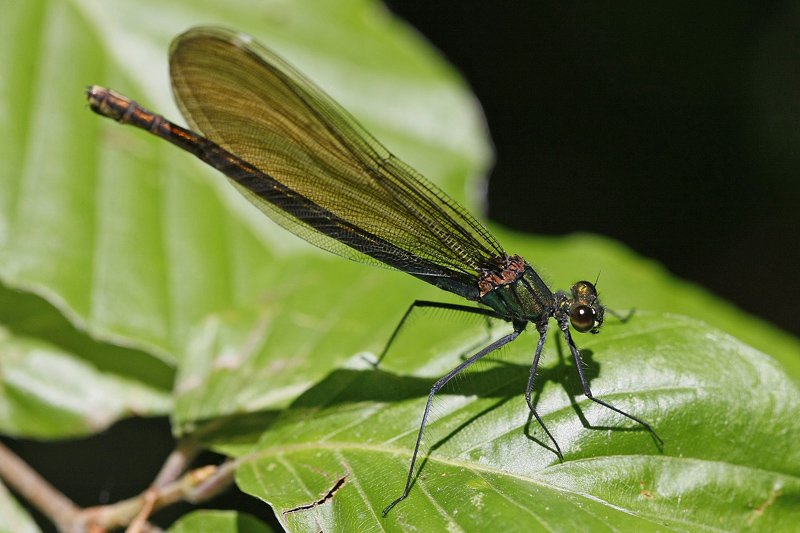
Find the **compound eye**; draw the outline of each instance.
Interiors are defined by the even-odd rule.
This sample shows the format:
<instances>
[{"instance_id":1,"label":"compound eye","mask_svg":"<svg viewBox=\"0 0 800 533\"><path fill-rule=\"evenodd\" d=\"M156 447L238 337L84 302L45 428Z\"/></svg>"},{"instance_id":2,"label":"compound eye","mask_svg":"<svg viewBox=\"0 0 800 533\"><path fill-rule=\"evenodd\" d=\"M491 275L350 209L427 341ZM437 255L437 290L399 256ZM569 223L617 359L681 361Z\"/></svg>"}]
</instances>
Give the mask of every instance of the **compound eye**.
<instances>
[{"instance_id":1,"label":"compound eye","mask_svg":"<svg viewBox=\"0 0 800 533\"><path fill-rule=\"evenodd\" d=\"M570 322L575 330L582 333L588 332L595 326L595 316L593 311L589 306L579 305L570 312Z\"/></svg>"},{"instance_id":2,"label":"compound eye","mask_svg":"<svg viewBox=\"0 0 800 533\"><path fill-rule=\"evenodd\" d=\"M577 298L581 296L587 296L592 297L598 295L595 286L591 283L587 281L580 281L573 286L571 291L574 297Z\"/></svg>"}]
</instances>

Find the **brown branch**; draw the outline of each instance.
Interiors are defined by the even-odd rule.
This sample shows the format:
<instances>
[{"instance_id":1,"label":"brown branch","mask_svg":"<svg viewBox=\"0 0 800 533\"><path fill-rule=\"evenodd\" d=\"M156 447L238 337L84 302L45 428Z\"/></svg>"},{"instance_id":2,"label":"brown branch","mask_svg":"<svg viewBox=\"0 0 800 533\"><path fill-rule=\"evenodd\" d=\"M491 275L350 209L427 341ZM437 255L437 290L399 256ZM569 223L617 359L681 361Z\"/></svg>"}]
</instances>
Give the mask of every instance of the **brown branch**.
<instances>
[{"instance_id":1,"label":"brown branch","mask_svg":"<svg viewBox=\"0 0 800 533\"><path fill-rule=\"evenodd\" d=\"M141 514L145 520L150 513L180 501L195 503L205 500L218 494L232 483L235 468L227 468L227 464L220 467L209 465L190 471L179 479L160 488L154 486L138 496L114 504L88 508L81 513L86 523L105 529L110 529L132 525L130 530L135 531L134 526L138 527L145 523L141 520L135 524L134 523ZM210 483L215 487L214 491L200 493L200 489Z\"/></svg>"},{"instance_id":2,"label":"brown branch","mask_svg":"<svg viewBox=\"0 0 800 533\"><path fill-rule=\"evenodd\" d=\"M73 531L70 526L82 511L72 501L56 489L37 473L18 456L3 444L0 442L0 478L10 487L26 499L56 525L60 531Z\"/></svg>"},{"instance_id":3,"label":"brown branch","mask_svg":"<svg viewBox=\"0 0 800 533\"><path fill-rule=\"evenodd\" d=\"M219 494L232 484L237 462L229 461L219 466L207 465L188 472L179 478L198 450L192 442L184 442L171 454L151 487L139 496L112 504L81 509L51 485L9 449L0 442L0 479L36 507L64 533L95 533L128 526L130 532L155 532L160 530L146 522L152 512L180 501L198 503Z\"/></svg>"},{"instance_id":4,"label":"brown branch","mask_svg":"<svg viewBox=\"0 0 800 533\"><path fill-rule=\"evenodd\" d=\"M152 485L143 495L143 504L140 510L127 529L125 533L141 533L146 524L149 517L154 511L154 506L158 499L158 490L174 481L183 473L199 451L195 441L190 438L181 441L165 462Z\"/></svg>"}]
</instances>

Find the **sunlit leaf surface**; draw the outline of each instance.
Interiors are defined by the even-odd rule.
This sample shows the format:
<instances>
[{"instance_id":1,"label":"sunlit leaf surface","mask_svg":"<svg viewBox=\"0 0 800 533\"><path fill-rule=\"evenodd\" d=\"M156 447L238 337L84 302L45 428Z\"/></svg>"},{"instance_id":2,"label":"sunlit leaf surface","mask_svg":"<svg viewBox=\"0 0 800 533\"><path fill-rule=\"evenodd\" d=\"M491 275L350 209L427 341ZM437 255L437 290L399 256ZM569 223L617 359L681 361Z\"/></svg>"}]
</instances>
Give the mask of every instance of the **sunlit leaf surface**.
<instances>
[{"instance_id":1,"label":"sunlit leaf surface","mask_svg":"<svg viewBox=\"0 0 800 533\"><path fill-rule=\"evenodd\" d=\"M243 489L272 504L292 531L311 531L316 523L331 531L356 522L359 530L556 531L596 530L691 531L722 530L790 531L800 517L800 389L771 358L704 324L678 317L642 315L625 324L610 325L602 335L583 342L594 394L652 423L665 442L662 450L646 431L611 411L586 400L571 364L565 364L558 344L547 349L548 363L537 380L537 406L565 453L561 464L535 421L531 423L523 396L533 338L518 339L502 360L483 366L435 403L436 420L425 439L428 454L409 497L382 519L381 510L402 492L421 413L429 389L436 377L411 376L355 367L338 371L302 396L272 426L254 452L246 456L237 481ZM331 498L323 498L341 475L346 480Z\"/></svg>"}]
</instances>

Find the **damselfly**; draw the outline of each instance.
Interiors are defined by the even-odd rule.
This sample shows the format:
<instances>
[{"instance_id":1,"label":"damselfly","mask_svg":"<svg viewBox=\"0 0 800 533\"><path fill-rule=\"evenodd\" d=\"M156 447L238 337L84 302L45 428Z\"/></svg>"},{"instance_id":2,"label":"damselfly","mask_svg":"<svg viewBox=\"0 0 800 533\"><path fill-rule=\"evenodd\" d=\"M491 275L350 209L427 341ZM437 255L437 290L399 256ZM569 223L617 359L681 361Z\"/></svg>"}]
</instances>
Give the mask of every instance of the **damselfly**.
<instances>
[{"instance_id":1,"label":"damselfly","mask_svg":"<svg viewBox=\"0 0 800 533\"><path fill-rule=\"evenodd\" d=\"M527 261L517 255L508 255L489 231L453 199L390 153L347 112L298 71L248 36L219 28L195 28L177 37L170 47L170 71L175 99L191 130L173 124L114 91L93 85L86 93L92 110L109 118L139 127L180 147L222 172L248 200L283 227L321 248L353 260L400 270L481 306L414 301L389 340L390 345L406 318L417 307L436 307L477 314L511 323L513 330L459 364L433 385L424 411L403 494L384 509L384 514L410 494L416 460L434 396L455 376L480 359L516 339L531 323L540 334L525 395L529 409L562 457L561 449L532 404L531 392L551 317L556 321L570 349L586 397L641 424L662 442L649 424L593 396L570 330L597 333L603 323L605 310L592 283L581 280L568 292L552 292Z\"/></svg>"}]
</instances>

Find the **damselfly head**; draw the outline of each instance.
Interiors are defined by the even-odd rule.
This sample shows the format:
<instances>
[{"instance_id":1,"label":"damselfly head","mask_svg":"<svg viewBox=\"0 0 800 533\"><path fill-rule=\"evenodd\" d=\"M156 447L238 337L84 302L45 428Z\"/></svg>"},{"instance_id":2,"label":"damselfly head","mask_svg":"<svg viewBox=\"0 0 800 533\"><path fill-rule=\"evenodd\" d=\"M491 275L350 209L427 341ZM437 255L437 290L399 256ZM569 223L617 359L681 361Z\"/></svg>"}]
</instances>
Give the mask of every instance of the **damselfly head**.
<instances>
[{"instance_id":1,"label":"damselfly head","mask_svg":"<svg viewBox=\"0 0 800 533\"><path fill-rule=\"evenodd\" d=\"M584 333L589 332L597 334L604 318L604 307L600 304L595 286L591 283L587 281L580 281L571 287L572 298L569 302L569 317L571 325L576 331Z\"/></svg>"}]
</instances>

